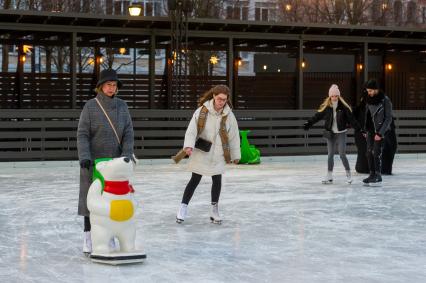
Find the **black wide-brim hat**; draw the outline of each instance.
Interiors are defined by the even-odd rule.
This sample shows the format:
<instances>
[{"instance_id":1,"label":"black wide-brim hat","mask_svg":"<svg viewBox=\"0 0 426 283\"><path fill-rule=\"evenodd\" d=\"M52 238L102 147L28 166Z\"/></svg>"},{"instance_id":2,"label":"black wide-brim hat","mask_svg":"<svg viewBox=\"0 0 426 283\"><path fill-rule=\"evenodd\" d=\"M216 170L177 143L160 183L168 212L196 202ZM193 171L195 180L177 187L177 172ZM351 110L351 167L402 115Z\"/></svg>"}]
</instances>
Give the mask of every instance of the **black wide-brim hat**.
<instances>
[{"instance_id":1,"label":"black wide-brim hat","mask_svg":"<svg viewBox=\"0 0 426 283\"><path fill-rule=\"evenodd\" d=\"M117 83L117 87L120 88L122 87L122 83L118 78L117 73L115 70L111 69L106 69L102 71L101 71L99 80L97 83L96 88L97 88L104 83L108 81L116 81Z\"/></svg>"}]
</instances>

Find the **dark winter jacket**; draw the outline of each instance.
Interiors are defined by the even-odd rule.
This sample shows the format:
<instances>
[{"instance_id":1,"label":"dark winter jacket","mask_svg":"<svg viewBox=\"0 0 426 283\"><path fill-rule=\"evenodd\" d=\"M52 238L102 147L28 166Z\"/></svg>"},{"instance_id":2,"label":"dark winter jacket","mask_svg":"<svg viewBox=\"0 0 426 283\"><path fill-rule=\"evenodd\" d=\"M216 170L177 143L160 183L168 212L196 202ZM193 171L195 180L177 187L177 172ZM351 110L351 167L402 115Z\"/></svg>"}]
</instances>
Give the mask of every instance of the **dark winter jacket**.
<instances>
[{"instance_id":1,"label":"dark winter jacket","mask_svg":"<svg viewBox=\"0 0 426 283\"><path fill-rule=\"evenodd\" d=\"M349 108L347 108L344 104L339 101L336 110L336 119L337 127L339 131L343 131L347 129L350 124L357 130L361 128L358 122L357 122ZM329 106L322 111L317 113L305 123L305 130L309 129L314 124L321 120L325 120L324 129L331 131L333 123L333 107Z\"/></svg>"},{"instance_id":2,"label":"dark winter jacket","mask_svg":"<svg viewBox=\"0 0 426 283\"><path fill-rule=\"evenodd\" d=\"M364 131L370 131L374 130L375 133L384 138L386 132L390 129L393 117L392 108L392 104L389 98L380 90L376 96L372 97L366 96L366 109L364 117ZM373 125L373 129L369 129L369 125Z\"/></svg>"}]
</instances>

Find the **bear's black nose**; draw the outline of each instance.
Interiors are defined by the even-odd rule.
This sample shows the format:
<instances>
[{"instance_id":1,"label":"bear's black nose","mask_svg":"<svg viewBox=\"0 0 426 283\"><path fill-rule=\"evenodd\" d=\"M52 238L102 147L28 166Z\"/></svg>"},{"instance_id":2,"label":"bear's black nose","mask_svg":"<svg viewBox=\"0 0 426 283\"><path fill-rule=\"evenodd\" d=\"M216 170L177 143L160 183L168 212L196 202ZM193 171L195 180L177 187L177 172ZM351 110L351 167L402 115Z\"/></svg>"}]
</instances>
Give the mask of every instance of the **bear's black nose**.
<instances>
[{"instance_id":1,"label":"bear's black nose","mask_svg":"<svg viewBox=\"0 0 426 283\"><path fill-rule=\"evenodd\" d=\"M128 157L125 157L124 160L127 164L130 160Z\"/></svg>"}]
</instances>

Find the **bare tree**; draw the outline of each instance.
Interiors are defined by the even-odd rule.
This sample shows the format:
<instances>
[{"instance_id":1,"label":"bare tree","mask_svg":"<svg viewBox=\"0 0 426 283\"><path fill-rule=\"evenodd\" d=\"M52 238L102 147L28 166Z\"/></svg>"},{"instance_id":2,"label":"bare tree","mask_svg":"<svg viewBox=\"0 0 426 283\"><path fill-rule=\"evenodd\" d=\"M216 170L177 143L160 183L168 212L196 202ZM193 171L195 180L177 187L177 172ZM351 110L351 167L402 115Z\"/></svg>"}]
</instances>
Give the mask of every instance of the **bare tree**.
<instances>
[{"instance_id":1,"label":"bare tree","mask_svg":"<svg viewBox=\"0 0 426 283\"><path fill-rule=\"evenodd\" d=\"M78 48L77 49L77 57L78 71L79 73L83 73L88 67L94 63L92 55L92 49L87 47L80 47Z\"/></svg>"},{"instance_id":2,"label":"bare tree","mask_svg":"<svg viewBox=\"0 0 426 283\"><path fill-rule=\"evenodd\" d=\"M346 7L347 23L352 25L356 25L361 24L367 21L367 17L366 14L369 8L370 8L370 4L366 1L360 0L346 0L345 3Z\"/></svg>"},{"instance_id":3,"label":"bare tree","mask_svg":"<svg viewBox=\"0 0 426 283\"><path fill-rule=\"evenodd\" d=\"M62 73L69 70L66 70L65 71L65 66L68 66L68 69L69 69L70 61L70 48L66 46L57 46L53 48L53 52L54 56L52 56L52 59L58 73Z\"/></svg>"},{"instance_id":4,"label":"bare tree","mask_svg":"<svg viewBox=\"0 0 426 283\"><path fill-rule=\"evenodd\" d=\"M210 51L192 50L187 52L186 56L188 56L188 66L189 74L194 75L201 75L205 76L209 75L209 61L214 52ZM193 11L192 15L197 18L218 18L223 14L225 3L225 1L221 0L194 0L193 3ZM233 2L239 2L238 0Z\"/></svg>"},{"instance_id":5,"label":"bare tree","mask_svg":"<svg viewBox=\"0 0 426 283\"><path fill-rule=\"evenodd\" d=\"M310 23L322 23L339 24L362 25L372 24L375 25L399 25L403 24L410 25L418 25L418 6L416 1L412 0L406 3L407 17L406 23L402 19L403 4L401 0L331 0L278 0L279 12L278 20L287 22Z\"/></svg>"},{"instance_id":6,"label":"bare tree","mask_svg":"<svg viewBox=\"0 0 426 283\"><path fill-rule=\"evenodd\" d=\"M225 1L221 0L194 0L193 3L193 16L197 18L219 18L220 15L222 15L224 5Z\"/></svg>"}]
</instances>

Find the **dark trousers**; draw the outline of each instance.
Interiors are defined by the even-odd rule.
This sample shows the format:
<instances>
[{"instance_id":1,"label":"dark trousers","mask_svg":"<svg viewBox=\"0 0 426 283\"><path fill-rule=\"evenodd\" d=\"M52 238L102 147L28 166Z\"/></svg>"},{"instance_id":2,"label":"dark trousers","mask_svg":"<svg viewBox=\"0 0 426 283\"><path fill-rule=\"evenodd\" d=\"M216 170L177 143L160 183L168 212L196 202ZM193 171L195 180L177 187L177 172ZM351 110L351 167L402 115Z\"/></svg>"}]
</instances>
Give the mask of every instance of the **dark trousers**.
<instances>
[{"instance_id":1,"label":"dark trousers","mask_svg":"<svg viewBox=\"0 0 426 283\"><path fill-rule=\"evenodd\" d=\"M382 158L383 146L384 142L383 138L379 141L375 141L374 139L375 133L371 132L368 132L367 135L366 139L367 145L367 159L370 173L372 173L381 174L382 170Z\"/></svg>"},{"instance_id":2,"label":"dark trousers","mask_svg":"<svg viewBox=\"0 0 426 283\"><path fill-rule=\"evenodd\" d=\"M202 177L202 175L197 174L193 172L190 180L185 189L182 200L182 203L187 204L188 204L192 197L194 192L198 185ZM219 199L221 190L221 183L222 175L213 175L212 178L211 200L212 203L217 203Z\"/></svg>"},{"instance_id":3,"label":"dark trousers","mask_svg":"<svg viewBox=\"0 0 426 283\"><path fill-rule=\"evenodd\" d=\"M91 231L91 227L90 218L89 216L84 216L84 232L86 232Z\"/></svg>"}]
</instances>

